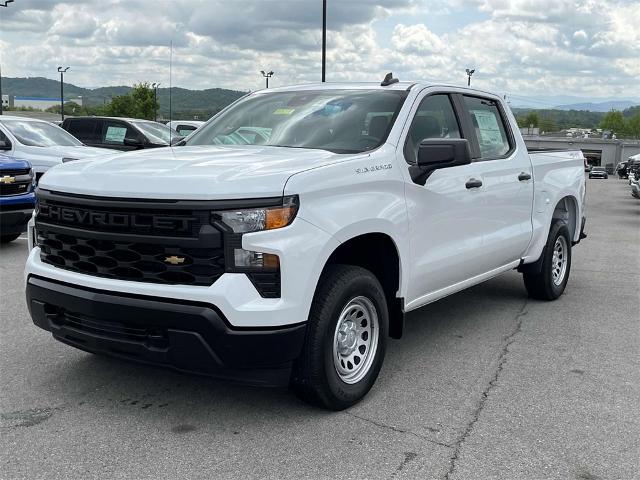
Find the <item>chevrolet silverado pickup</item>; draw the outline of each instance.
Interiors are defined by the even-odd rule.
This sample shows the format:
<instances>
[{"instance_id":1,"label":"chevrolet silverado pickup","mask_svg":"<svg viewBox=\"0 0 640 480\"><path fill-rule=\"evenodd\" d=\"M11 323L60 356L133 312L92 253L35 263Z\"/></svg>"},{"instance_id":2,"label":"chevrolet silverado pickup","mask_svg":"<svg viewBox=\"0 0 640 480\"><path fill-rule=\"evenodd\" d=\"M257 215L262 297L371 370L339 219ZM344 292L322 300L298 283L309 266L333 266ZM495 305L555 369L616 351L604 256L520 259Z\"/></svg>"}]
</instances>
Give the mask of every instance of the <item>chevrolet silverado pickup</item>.
<instances>
[{"instance_id":1,"label":"chevrolet silverado pickup","mask_svg":"<svg viewBox=\"0 0 640 480\"><path fill-rule=\"evenodd\" d=\"M248 94L219 113L177 146L121 154L109 158L67 163L51 169L38 186L36 211L29 229L30 250L25 273L27 303L34 323L65 344L90 352L258 385L289 385L306 401L333 410L343 409L359 401L371 388L381 370L388 338L401 338L406 313L514 268L521 272L529 296L550 301L561 296L569 279L572 247L584 237L585 205L584 157L580 151L528 152L511 111L500 96L483 91L444 85L400 82L388 78L381 84L327 83L265 90Z\"/></svg>"},{"instance_id":2,"label":"chevrolet silverado pickup","mask_svg":"<svg viewBox=\"0 0 640 480\"><path fill-rule=\"evenodd\" d=\"M0 243L8 243L18 238L26 229L33 212L35 202L34 185L34 174L30 164L24 160L18 160L12 157L0 153Z\"/></svg>"}]
</instances>

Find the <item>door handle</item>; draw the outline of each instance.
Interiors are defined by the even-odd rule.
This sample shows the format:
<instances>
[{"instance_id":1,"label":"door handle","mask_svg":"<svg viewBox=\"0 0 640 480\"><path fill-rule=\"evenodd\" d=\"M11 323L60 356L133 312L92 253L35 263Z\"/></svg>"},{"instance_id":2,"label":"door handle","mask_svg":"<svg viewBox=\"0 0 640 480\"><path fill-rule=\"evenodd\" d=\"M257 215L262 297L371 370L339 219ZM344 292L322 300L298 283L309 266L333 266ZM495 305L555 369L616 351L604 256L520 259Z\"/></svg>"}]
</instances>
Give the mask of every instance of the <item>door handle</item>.
<instances>
[{"instance_id":1,"label":"door handle","mask_svg":"<svg viewBox=\"0 0 640 480\"><path fill-rule=\"evenodd\" d=\"M518 180L521 181L526 181L531 179L532 178L530 174L526 172L521 172L518 176Z\"/></svg>"},{"instance_id":2,"label":"door handle","mask_svg":"<svg viewBox=\"0 0 640 480\"><path fill-rule=\"evenodd\" d=\"M481 180L473 178L472 178L468 180L465 185L467 189L476 188L477 188L481 187L483 183L482 182Z\"/></svg>"}]
</instances>

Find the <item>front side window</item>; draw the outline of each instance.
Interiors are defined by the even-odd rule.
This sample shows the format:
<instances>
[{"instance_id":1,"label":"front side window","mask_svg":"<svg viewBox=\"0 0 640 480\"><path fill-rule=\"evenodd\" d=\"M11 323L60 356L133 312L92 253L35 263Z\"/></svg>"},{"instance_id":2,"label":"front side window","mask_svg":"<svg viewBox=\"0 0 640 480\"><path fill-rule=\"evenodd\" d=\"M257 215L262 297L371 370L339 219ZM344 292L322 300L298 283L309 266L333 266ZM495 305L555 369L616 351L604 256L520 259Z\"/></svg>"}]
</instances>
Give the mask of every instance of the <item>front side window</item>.
<instances>
[{"instance_id":1,"label":"front side window","mask_svg":"<svg viewBox=\"0 0 640 480\"><path fill-rule=\"evenodd\" d=\"M428 139L455 138L461 138L458 124L449 96L445 94L429 95L423 99L420 104L411 125L407 138L407 142L405 146L405 155L407 160L411 163L416 163L418 147L423 140Z\"/></svg>"},{"instance_id":2,"label":"front side window","mask_svg":"<svg viewBox=\"0 0 640 480\"><path fill-rule=\"evenodd\" d=\"M46 122L36 121L12 120L2 120L3 125L9 130L20 143L27 146L43 147L60 146L80 146L84 145L80 141L58 126Z\"/></svg>"},{"instance_id":3,"label":"front side window","mask_svg":"<svg viewBox=\"0 0 640 480\"><path fill-rule=\"evenodd\" d=\"M261 93L248 96L193 133L186 141L186 145L265 145L326 150L338 153L353 153L367 151L378 147L386 140L395 118L406 97L406 91L379 90L332 90Z\"/></svg>"},{"instance_id":4,"label":"front side window","mask_svg":"<svg viewBox=\"0 0 640 480\"><path fill-rule=\"evenodd\" d=\"M124 123L116 121L105 120L104 125L102 141L103 144L114 145L124 145L124 138L130 138L135 139L139 138L139 134L131 127Z\"/></svg>"},{"instance_id":5,"label":"front side window","mask_svg":"<svg viewBox=\"0 0 640 480\"><path fill-rule=\"evenodd\" d=\"M147 138L154 144L169 144L172 138L179 136L178 132L167 126L159 123L147 121L134 121L133 124L142 131Z\"/></svg>"},{"instance_id":6,"label":"front side window","mask_svg":"<svg viewBox=\"0 0 640 480\"><path fill-rule=\"evenodd\" d=\"M474 127L475 133L479 146L481 159L499 158L507 154L511 149L509 138L507 134L504 122L496 101L492 100L475 97L463 96L465 107L469 113Z\"/></svg>"}]
</instances>

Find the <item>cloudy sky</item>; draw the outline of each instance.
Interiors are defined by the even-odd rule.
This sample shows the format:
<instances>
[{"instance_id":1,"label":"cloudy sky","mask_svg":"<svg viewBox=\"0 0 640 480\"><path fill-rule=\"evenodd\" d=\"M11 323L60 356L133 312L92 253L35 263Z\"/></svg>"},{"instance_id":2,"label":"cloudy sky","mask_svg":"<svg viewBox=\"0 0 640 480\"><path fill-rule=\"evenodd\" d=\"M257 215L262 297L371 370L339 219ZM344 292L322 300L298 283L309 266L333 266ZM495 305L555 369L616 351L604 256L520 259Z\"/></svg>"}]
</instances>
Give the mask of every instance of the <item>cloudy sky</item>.
<instances>
[{"instance_id":1,"label":"cloudy sky","mask_svg":"<svg viewBox=\"0 0 640 480\"><path fill-rule=\"evenodd\" d=\"M528 98L553 95L640 98L640 0L328 0L328 80L379 80L387 70L404 80L442 81L459 84L465 82L465 67L476 68L473 85ZM263 87L259 69L275 70L274 86L320 80L321 0L17 0L6 8L0 8L0 43L3 76L43 76L55 79L57 65L71 65L68 82L87 87L126 84L143 81L168 83L169 43L173 41L173 84L188 88L220 87L247 90Z\"/></svg>"}]
</instances>

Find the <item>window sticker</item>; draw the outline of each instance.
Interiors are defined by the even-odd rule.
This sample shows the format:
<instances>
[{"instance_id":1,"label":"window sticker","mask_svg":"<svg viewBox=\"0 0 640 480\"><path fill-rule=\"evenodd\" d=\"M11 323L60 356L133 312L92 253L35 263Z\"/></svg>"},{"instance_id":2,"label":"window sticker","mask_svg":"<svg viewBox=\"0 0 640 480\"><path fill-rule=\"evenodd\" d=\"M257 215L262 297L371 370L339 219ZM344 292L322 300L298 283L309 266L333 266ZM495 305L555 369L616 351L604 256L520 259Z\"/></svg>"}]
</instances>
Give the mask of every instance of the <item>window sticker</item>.
<instances>
[{"instance_id":1,"label":"window sticker","mask_svg":"<svg viewBox=\"0 0 640 480\"><path fill-rule=\"evenodd\" d=\"M127 128L123 127L109 126L106 133L105 141L110 142L119 143L123 143L126 134Z\"/></svg>"},{"instance_id":2,"label":"window sticker","mask_svg":"<svg viewBox=\"0 0 640 480\"><path fill-rule=\"evenodd\" d=\"M484 110L471 110L472 113L477 123L480 137L480 143L491 145L501 145L504 143L496 115L492 112Z\"/></svg>"},{"instance_id":3,"label":"window sticker","mask_svg":"<svg viewBox=\"0 0 640 480\"><path fill-rule=\"evenodd\" d=\"M273 113L273 115L291 115L295 110L296 109L290 108L277 108Z\"/></svg>"}]
</instances>

